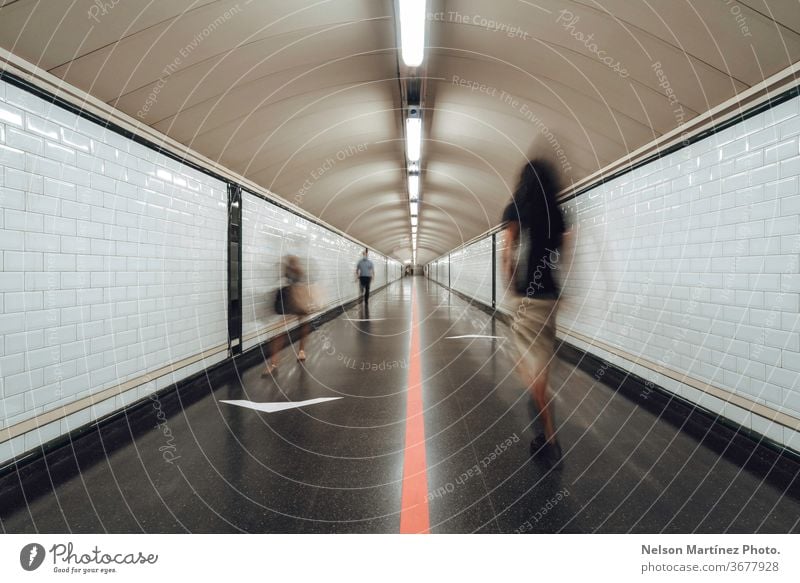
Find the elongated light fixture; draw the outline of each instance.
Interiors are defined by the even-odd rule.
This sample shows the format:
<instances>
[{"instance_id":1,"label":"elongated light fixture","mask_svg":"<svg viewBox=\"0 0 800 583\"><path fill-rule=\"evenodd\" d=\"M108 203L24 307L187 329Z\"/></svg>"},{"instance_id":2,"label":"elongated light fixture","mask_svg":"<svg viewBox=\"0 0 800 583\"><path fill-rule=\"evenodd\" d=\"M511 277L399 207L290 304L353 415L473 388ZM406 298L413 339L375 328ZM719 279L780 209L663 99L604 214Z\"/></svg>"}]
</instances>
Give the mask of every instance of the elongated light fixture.
<instances>
[{"instance_id":1,"label":"elongated light fixture","mask_svg":"<svg viewBox=\"0 0 800 583\"><path fill-rule=\"evenodd\" d=\"M418 174L409 174L408 179L409 201L417 201L419 198L419 181L420 179Z\"/></svg>"},{"instance_id":2,"label":"elongated light fixture","mask_svg":"<svg viewBox=\"0 0 800 583\"><path fill-rule=\"evenodd\" d=\"M410 215L413 216L418 216L419 212L419 203L415 201L411 201L409 204L410 210Z\"/></svg>"},{"instance_id":3,"label":"elongated light fixture","mask_svg":"<svg viewBox=\"0 0 800 583\"><path fill-rule=\"evenodd\" d=\"M420 161L421 145L421 118L407 118L406 123L407 157L409 162L414 163Z\"/></svg>"},{"instance_id":4,"label":"elongated light fixture","mask_svg":"<svg viewBox=\"0 0 800 583\"><path fill-rule=\"evenodd\" d=\"M417 67L422 63L424 56L426 13L426 0L399 0L402 57L406 66Z\"/></svg>"}]
</instances>

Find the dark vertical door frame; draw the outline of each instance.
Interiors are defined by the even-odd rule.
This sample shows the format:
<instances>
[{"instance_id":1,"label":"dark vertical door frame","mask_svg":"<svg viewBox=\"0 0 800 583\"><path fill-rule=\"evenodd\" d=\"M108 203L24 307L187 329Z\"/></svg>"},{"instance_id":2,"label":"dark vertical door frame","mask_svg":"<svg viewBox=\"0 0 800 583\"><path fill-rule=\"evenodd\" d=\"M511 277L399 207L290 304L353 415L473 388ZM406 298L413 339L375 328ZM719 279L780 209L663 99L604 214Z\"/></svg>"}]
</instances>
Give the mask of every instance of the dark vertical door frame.
<instances>
[{"instance_id":1,"label":"dark vertical door frame","mask_svg":"<svg viewBox=\"0 0 800 583\"><path fill-rule=\"evenodd\" d=\"M242 223L242 188L239 184L228 183L228 325L229 351L231 355L240 354L242 350Z\"/></svg>"},{"instance_id":2,"label":"dark vertical door frame","mask_svg":"<svg viewBox=\"0 0 800 583\"><path fill-rule=\"evenodd\" d=\"M452 288L451 287L451 266L452 268L451 261L451 254L448 253L448 289Z\"/></svg>"},{"instance_id":3,"label":"dark vertical door frame","mask_svg":"<svg viewBox=\"0 0 800 583\"><path fill-rule=\"evenodd\" d=\"M496 307L496 275L497 269L496 256L497 246L496 233L492 233L492 300L492 308L495 309Z\"/></svg>"}]
</instances>

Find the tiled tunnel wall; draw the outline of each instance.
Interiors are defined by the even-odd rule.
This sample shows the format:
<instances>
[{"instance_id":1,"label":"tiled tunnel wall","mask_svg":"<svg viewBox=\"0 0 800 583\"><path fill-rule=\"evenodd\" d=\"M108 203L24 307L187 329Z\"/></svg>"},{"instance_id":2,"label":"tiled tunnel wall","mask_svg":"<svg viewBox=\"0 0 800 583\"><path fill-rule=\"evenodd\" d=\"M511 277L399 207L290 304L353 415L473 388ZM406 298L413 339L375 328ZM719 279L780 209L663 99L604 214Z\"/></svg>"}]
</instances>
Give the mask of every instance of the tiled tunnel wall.
<instances>
[{"instance_id":1,"label":"tiled tunnel wall","mask_svg":"<svg viewBox=\"0 0 800 583\"><path fill-rule=\"evenodd\" d=\"M134 387L0 443L1 463L115 411L227 358L228 326L227 303L227 184L0 80L0 429L37 418L131 380ZM244 194L244 332L262 323L257 300L278 286L275 270L282 245L267 249L277 229L283 229L283 248L304 248L318 266L317 275L330 305L356 296L354 269L361 247L346 238L257 197ZM400 275L400 263L375 256L376 287ZM152 381L137 385L133 379L186 358L196 360ZM219 352L203 357L200 353L217 348ZM264 334L249 344L266 339Z\"/></svg>"}]
</instances>

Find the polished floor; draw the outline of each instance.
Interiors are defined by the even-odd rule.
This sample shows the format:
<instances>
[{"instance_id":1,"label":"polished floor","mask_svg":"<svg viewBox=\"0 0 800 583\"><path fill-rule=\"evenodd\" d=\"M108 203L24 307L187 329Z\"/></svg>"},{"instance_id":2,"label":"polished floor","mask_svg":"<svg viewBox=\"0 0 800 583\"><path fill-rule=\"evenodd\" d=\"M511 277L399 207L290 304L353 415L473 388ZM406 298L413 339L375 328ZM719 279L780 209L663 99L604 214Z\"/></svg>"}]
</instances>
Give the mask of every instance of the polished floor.
<instances>
[{"instance_id":1,"label":"polished floor","mask_svg":"<svg viewBox=\"0 0 800 583\"><path fill-rule=\"evenodd\" d=\"M551 382L556 395L557 419L565 456L560 469L549 470L529 457L530 423L527 394L513 371L508 327L439 286L422 278L407 278L372 296L368 315L359 306L317 328L308 341L306 363L296 361L293 347L287 347L275 376L261 377L263 363L206 379L205 387L177 391L155 400L50 454L42 461L0 480L0 523L4 532L164 532L399 533L402 512L426 512L432 533L591 532L795 532L800 530L800 506L795 483L786 488L739 466L701 442L563 361L555 364ZM428 507L401 508L407 425L408 371L417 357L421 366ZM333 399L267 413L225 401L284 403L325 398ZM420 343L419 355L409 354L413 296Z\"/></svg>"}]
</instances>

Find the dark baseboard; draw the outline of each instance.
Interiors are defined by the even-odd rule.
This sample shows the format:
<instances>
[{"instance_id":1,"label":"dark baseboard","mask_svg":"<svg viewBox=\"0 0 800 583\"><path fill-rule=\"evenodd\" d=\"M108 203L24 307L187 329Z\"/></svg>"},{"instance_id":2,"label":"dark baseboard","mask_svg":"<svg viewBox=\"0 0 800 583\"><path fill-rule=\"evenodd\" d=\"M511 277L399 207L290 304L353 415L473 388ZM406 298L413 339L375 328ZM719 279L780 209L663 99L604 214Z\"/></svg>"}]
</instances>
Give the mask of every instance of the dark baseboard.
<instances>
[{"instance_id":1,"label":"dark baseboard","mask_svg":"<svg viewBox=\"0 0 800 583\"><path fill-rule=\"evenodd\" d=\"M157 400L167 418L179 413L187 406L213 393L219 379L230 378L234 374L239 378L238 371L264 361L269 354L268 340L191 376L61 436L4 463L0 469L0 501L9 490L17 489L22 482L28 487L27 480L44 472L52 477L61 467L70 475L75 474L76 457L81 457L80 466L85 468L129 443L132 439L153 428L152 403ZM330 308L310 321L312 330L337 317L360 302L358 298ZM122 436L120 440L108 439L114 432L110 430L116 422L124 419L120 430L129 433L128 437ZM290 342L294 342L299 338L302 326L298 324L285 332ZM373 293L380 292L393 282L374 289ZM97 443L101 430L108 436ZM48 479L47 490L53 491ZM35 493L26 491L26 497Z\"/></svg>"}]
</instances>

